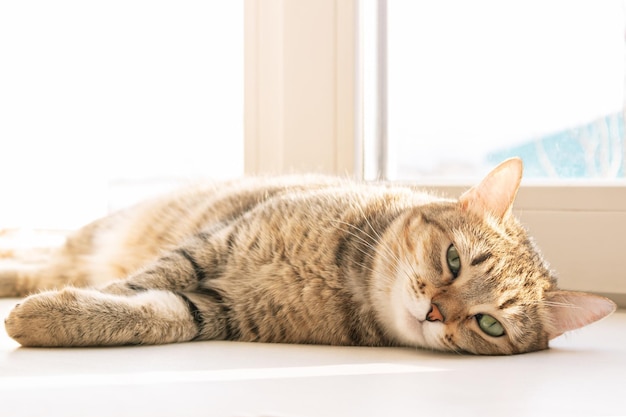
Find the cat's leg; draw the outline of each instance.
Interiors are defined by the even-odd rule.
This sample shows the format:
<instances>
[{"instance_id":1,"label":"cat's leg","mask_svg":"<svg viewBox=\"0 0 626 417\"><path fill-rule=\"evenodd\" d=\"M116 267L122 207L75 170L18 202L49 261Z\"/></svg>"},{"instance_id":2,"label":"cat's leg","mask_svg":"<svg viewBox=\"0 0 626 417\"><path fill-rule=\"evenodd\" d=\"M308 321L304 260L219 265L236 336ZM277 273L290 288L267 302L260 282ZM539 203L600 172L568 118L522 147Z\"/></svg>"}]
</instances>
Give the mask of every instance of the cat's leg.
<instances>
[{"instance_id":1,"label":"cat's leg","mask_svg":"<svg viewBox=\"0 0 626 417\"><path fill-rule=\"evenodd\" d=\"M95 248L96 236L99 230L115 217L110 217L95 222L68 236L64 244L58 247L48 247L43 256L38 256L36 262L27 261L19 256L10 261L0 263L0 297L23 297L40 291L58 289L68 285L79 287L86 287L97 282L90 260ZM109 277L96 277L103 279L108 281ZM112 275L110 279L117 278Z\"/></svg>"},{"instance_id":2,"label":"cat's leg","mask_svg":"<svg viewBox=\"0 0 626 417\"><path fill-rule=\"evenodd\" d=\"M130 295L150 289L167 290L177 292L187 291L192 292L198 289L200 283L210 280L220 275L226 261L225 249L221 242L209 235L203 234L198 234L177 248L166 253L140 270L125 279L113 281L98 289L103 292L122 295Z\"/></svg>"},{"instance_id":3,"label":"cat's leg","mask_svg":"<svg viewBox=\"0 0 626 417\"><path fill-rule=\"evenodd\" d=\"M41 287L38 277L39 269L38 267L17 265L10 265L12 266L0 268L0 297L20 297L25 296L35 291Z\"/></svg>"},{"instance_id":4,"label":"cat's leg","mask_svg":"<svg viewBox=\"0 0 626 417\"><path fill-rule=\"evenodd\" d=\"M104 293L91 289L66 288L60 291L49 291L26 298L22 303L16 306L5 321L7 334L24 346L103 346L137 344L158 344L189 341L195 339L223 339L228 337L229 330L227 312L213 294L177 293L161 290L146 290L130 296L124 296Z\"/></svg>"},{"instance_id":5,"label":"cat's leg","mask_svg":"<svg viewBox=\"0 0 626 417\"><path fill-rule=\"evenodd\" d=\"M229 308L219 291L199 285L219 274L222 255L219 245L208 242L206 236L199 235L182 246L166 254L150 265L126 279L112 282L99 290L70 288L37 294L29 297L11 312L5 323L9 335L25 346L79 346L168 343L200 339L211 339L230 338L232 334L229 324Z\"/></svg>"},{"instance_id":6,"label":"cat's leg","mask_svg":"<svg viewBox=\"0 0 626 417\"><path fill-rule=\"evenodd\" d=\"M51 264L32 265L26 264L7 267L0 267L0 297L24 297L42 290L49 290L57 288L61 288L67 285L82 287L87 286L89 282L89 274L78 267L73 268L64 264L57 265Z\"/></svg>"}]
</instances>

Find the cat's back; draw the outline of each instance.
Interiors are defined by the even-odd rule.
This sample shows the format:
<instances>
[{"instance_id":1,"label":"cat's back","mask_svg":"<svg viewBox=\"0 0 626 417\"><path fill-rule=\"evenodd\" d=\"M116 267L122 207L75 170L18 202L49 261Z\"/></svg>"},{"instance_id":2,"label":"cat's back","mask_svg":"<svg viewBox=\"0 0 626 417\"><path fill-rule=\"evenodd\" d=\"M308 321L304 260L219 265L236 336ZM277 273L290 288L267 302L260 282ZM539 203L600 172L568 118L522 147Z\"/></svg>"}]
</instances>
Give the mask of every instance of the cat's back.
<instances>
[{"instance_id":1,"label":"cat's back","mask_svg":"<svg viewBox=\"0 0 626 417\"><path fill-rule=\"evenodd\" d=\"M78 258L87 263L90 269L89 273L96 282L109 280L113 277L123 277L156 258L160 254L179 245L186 239L202 231L235 221L250 221L252 216L262 216L266 219L288 223L290 219L297 222L316 222L316 217L348 212L361 213L366 205L372 210L382 211L395 205L414 205L431 201L434 197L420 193L408 187L357 182L331 177L308 175L310 176L250 177L224 182L204 182L185 187L175 192L145 201L87 225L69 238L65 249L66 255L72 255L74 264ZM256 219L255 227L263 227L263 221Z\"/></svg>"},{"instance_id":2,"label":"cat's back","mask_svg":"<svg viewBox=\"0 0 626 417\"><path fill-rule=\"evenodd\" d=\"M63 251L63 256L74 255L90 263L94 270L91 274L103 276L102 280L109 279L111 275L123 276L142 266L161 253L178 245L191 236L205 229L233 220L268 200L282 194L293 193L301 193L330 186L337 180L324 177L286 177L276 178L250 177L228 181L211 181L199 182L185 186L173 192L149 199L90 223L70 236Z\"/></svg>"},{"instance_id":3,"label":"cat's back","mask_svg":"<svg viewBox=\"0 0 626 417\"><path fill-rule=\"evenodd\" d=\"M411 205L424 204L441 199L421 192L413 187L383 183L371 183L354 181L333 177L311 175L301 176L264 177L250 177L224 182L211 182L197 183L179 190L138 204L132 207L95 222L96 229L125 231L130 235L141 234L141 238L134 239L131 244L136 245L146 241L177 243L182 239L217 223L229 222L264 205L271 210L279 210L284 209L308 211L317 208L332 210L336 208L342 210L353 208L367 201L381 206L401 202Z\"/></svg>"}]
</instances>

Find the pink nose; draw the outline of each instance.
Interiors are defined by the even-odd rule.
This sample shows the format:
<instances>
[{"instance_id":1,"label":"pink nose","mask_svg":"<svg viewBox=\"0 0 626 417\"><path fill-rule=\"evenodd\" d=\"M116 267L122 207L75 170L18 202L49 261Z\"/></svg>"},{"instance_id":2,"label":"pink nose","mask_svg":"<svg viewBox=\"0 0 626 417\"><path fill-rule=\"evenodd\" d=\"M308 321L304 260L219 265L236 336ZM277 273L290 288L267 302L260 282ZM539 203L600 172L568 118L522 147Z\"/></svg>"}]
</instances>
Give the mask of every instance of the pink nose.
<instances>
[{"instance_id":1,"label":"pink nose","mask_svg":"<svg viewBox=\"0 0 626 417\"><path fill-rule=\"evenodd\" d=\"M427 315L426 320L431 322L435 321L439 321L444 322L444 318L437 304L433 303L431 305L431 309Z\"/></svg>"}]
</instances>

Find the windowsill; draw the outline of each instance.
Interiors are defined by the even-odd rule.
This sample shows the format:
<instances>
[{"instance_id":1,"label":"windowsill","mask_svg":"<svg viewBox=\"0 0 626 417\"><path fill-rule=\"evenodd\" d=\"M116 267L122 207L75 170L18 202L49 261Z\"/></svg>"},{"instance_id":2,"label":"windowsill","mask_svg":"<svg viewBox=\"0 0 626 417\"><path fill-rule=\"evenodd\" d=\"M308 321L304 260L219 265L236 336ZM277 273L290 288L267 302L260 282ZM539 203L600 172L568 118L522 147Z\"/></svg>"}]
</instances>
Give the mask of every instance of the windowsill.
<instances>
[{"instance_id":1,"label":"windowsill","mask_svg":"<svg viewBox=\"0 0 626 417\"><path fill-rule=\"evenodd\" d=\"M547 351L509 357L483 357L443 354L411 349L339 347L218 342L198 342L161 346L73 349L24 349L0 331L0 394L2 414L59 416L77 415L155 416L168 415L204 416L261 415L336 416L419 415L626 415L624 370L626 366L626 311L619 311L605 320L555 340ZM4 318L18 299L0 300L0 315Z\"/></svg>"}]
</instances>

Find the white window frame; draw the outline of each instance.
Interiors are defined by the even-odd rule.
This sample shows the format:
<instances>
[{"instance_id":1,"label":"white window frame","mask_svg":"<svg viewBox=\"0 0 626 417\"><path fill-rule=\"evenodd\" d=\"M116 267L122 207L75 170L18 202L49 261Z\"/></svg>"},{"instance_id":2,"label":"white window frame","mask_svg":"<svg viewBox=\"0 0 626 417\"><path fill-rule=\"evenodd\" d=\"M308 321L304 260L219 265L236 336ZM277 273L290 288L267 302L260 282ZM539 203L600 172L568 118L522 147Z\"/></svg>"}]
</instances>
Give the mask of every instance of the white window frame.
<instances>
[{"instance_id":1,"label":"white window frame","mask_svg":"<svg viewBox=\"0 0 626 417\"><path fill-rule=\"evenodd\" d=\"M359 30L359 0L300 0L296 2L276 0L245 0L245 173L250 174L312 172L363 178L363 90ZM621 261L626 251L626 184L536 184L524 181L515 205L516 211L559 276L560 285L565 288L606 294L626 308L626 274ZM471 184L424 184L424 188L456 197Z\"/></svg>"},{"instance_id":2,"label":"white window frame","mask_svg":"<svg viewBox=\"0 0 626 417\"><path fill-rule=\"evenodd\" d=\"M361 153L358 138L359 121L357 30L357 0L315 0L293 1L269 0L245 0L244 110L245 114L244 131L244 167L246 174L271 173L275 174L306 171L355 176L360 170Z\"/></svg>"}]
</instances>

